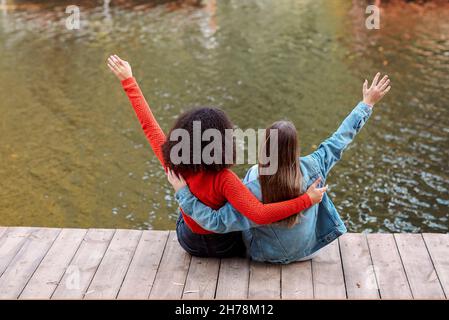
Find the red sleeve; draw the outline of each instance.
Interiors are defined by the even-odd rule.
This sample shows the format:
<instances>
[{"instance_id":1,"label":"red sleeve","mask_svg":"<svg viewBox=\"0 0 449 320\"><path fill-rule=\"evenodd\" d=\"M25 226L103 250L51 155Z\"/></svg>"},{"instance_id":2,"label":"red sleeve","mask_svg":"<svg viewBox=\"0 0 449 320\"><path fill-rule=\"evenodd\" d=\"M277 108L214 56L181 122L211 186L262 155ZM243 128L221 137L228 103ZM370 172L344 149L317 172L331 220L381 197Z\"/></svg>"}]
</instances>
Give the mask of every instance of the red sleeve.
<instances>
[{"instance_id":1,"label":"red sleeve","mask_svg":"<svg viewBox=\"0 0 449 320\"><path fill-rule=\"evenodd\" d=\"M137 83L134 77L131 77L122 81L122 86L126 93L138 118L144 132L154 152L162 165L165 166L162 154L162 146L166 139L166 137L156 120Z\"/></svg>"},{"instance_id":2,"label":"red sleeve","mask_svg":"<svg viewBox=\"0 0 449 320\"><path fill-rule=\"evenodd\" d=\"M219 181L222 193L236 210L249 219L258 224L269 224L286 218L294 214L296 214L312 206L311 198L306 194L305 194L293 199L281 202L265 204L261 203L257 198L242 182L236 174L229 170L223 170L223 173Z\"/></svg>"}]
</instances>

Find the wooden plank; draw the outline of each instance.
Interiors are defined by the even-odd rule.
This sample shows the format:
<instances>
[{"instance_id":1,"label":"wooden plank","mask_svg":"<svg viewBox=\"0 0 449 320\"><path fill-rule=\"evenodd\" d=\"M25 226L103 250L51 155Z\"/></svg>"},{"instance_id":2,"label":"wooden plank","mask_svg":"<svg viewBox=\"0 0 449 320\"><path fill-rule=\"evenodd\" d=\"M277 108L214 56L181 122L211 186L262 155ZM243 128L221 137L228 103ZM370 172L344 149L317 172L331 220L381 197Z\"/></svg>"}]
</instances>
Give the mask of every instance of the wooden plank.
<instances>
[{"instance_id":1,"label":"wooden plank","mask_svg":"<svg viewBox=\"0 0 449 320\"><path fill-rule=\"evenodd\" d=\"M280 299L281 295L281 266L272 264L250 261L250 274L248 294L248 299Z\"/></svg>"},{"instance_id":2,"label":"wooden plank","mask_svg":"<svg viewBox=\"0 0 449 320\"><path fill-rule=\"evenodd\" d=\"M0 277L8 266L14 257L23 245L28 236L36 229L32 228L17 227L13 228L9 228L3 235L0 239Z\"/></svg>"},{"instance_id":3,"label":"wooden plank","mask_svg":"<svg viewBox=\"0 0 449 320\"><path fill-rule=\"evenodd\" d=\"M132 230L116 230L113 238L103 258L91 283L85 295L85 299L112 299L116 298L130 264L136 248L142 234L142 231Z\"/></svg>"},{"instance_id":4,"label":"wooden plank","mask_svg":"<svg viewBox=\"0 0 449 320\"><path fill-rule=\"evenodd\" d=\"M379 292L376 278L366 237L364 234L348 233L339 238L339 242L343 268L346 290L348 298L353 299L379 299Z\"/></svg>"},{"instance_id":5,"label":"wooden plank","mask_svg":"<svg viewBox=\"0 0 449 320\"><path fill-rule=\"evenodd\" d=\"M410 299L413 297L411 291L394 238L393 234L368 234L367 238L378 286L379 286L380 297L384 299Z\"/></svg>"},{"instance_id":6,"label":"wooden plank","mask_svg":"<svg viewBox=\"0 0 449 320\"><path fill-rule=\"evenodd\" d=\"M215 299L245 299L248 297L249 275L249 260L241 258L229 258L221 260Z\"/></svg>"},{"instance_id":7,"label":"wooden plank","mask_svg":"<svg viewBox=\"0 0 449 320\"><path fill-rule=\"evenodd\" d=\"M0 279L0 298L5 299L16 299L20 294L46 254L60 232L60 229L55 229L42 228L33 231L29 236L23 245L17 253L3 274Z\"/></svg>"},{"instance_id":8,"label":"wooden plank","mask_svg":"<svg viewBox=\"0 0 449 320\"><path fill-rule=\"evenodd\" d=\"M183 294L183 299L213 299L215 295L220 264L220 259L214 258L204 258L192 257Z\"/></svg>"},{"instance_id":9,"label":"wooden plank","mask_svg":"<svg viewBox=\"0 0 449 320\"><path fill-rule=\"evenodd\" d=\"M21 294L19 298L22 299L49 299L53 293L62 277L66 269L80 245L87 231L86 229L63 229L44 258Z\"/></svg>"},{"instance_id":10,"label":"wooden plank","mask_svg":"<svg viewBox=\"0 0 449 320\"><path fill-rule=\"evenodd\" d=\"M396 234L394 235L399 251L414 298L419 299L440 299L444 298L444 294L432 262L421 234Z\"/></svg>"},{"instance_id":11,"label":"wooden plank","mask_svg":"<svg viewBox=\"0 0 449 320\"><path fill-rule=\"evenodd\" d=\"M312 267L314 291L315 298L322 299L346 299L346 292L342 267L341 261L338 241L334 241L322 249L321 249L319 254L312 260Z\"/></svg>"},{"instance_id":12,"label":"wooden plank","mask_svg":"<svg viewBox=\"0 0 449 320\"><path fill-rule=\"evenodd\" d=\"M282 266L281 283L281 295L282 299L313 299L314 295L313 290L312 265L311 259L310 261L297 262Z\"/></svg>"},{"instance_id":13,"label":"wooden plank","mask_svg":"<svg viewBox=\"0 0 449 320\"><path fill-rule=\"evenodd\" d=\"M144 231L138 245L132 261L118 295L118 299L147 299L150 293L167 241L169 233L168 231Z\"/></svg>"},{"instance_id":14,"label":"wooden plank","mask_svg":"<svg viewBox=\"0 0 449 320\"><path fill-rule=\"evenodd\" d=\"M449 288L449 234L368 234L346 234L324 249L313 261L299 262L284 266L251 262L247 259L210 259L190 258L177 243L175 232L159 231L108 230L52 229L0 227L0 298L84 298L135 298L210 299L214 298L221 299L258 299L345 298L377 298L381 297L386 299L409 298L433 299L447 297Z\"/></svg>"},{"instance_id":15,"label":"wooden plank","mask_svg":"<svg viewBox=\"0 0 449 320\"><path fill-rule=\"evenodd\" d=\"M150 299L180 299L182 296L185 283L190 263L191 256L181 248L177 240L176 232L170 231L169 238L154 282L153 287L150 293Z\"/></svg>"},{"instance_id":16,"label":"wooden plank","mask_svg":"<svg viewBox=\"0 0 449 320\"><path fill-rule=\"evenodd\" d=\"M61 280L52 296L55 299L82 299L104 255L115 232L115 230L102 229L90 229L87 233L81 245L70 264L66 270L62 279Z\"/></svg>"},{"instance_id":17,"label":"wooden plank","mask_svg":"<svg viewBox=\"0 0 449 320\"><path fill-rule=\"evenodd\" d=\"M449 298L449 234L436 234L424 233L423 237L432 260L434 267L436 271L441 285L444 291L446 298Z\"/></svg>"}]
</instances>

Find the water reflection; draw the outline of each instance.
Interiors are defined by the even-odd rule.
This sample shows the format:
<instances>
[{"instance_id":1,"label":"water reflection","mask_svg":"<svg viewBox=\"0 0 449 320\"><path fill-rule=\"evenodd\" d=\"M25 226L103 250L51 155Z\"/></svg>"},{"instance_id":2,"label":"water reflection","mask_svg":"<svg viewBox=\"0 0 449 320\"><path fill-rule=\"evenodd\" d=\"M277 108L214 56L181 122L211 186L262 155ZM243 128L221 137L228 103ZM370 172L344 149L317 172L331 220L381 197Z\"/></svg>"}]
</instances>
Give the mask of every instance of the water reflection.
<instances>
[{"instance_id":1,"label":"water reflection","mask_svg":"<svg viewBox=\"0 0 449 320\"><path fill-rule=\"evenodd\" d=\"M347 52L351 68L360 68L360 60L366 61L374 65L383 65L394 80L397 98L392 101L391 106L378 115L380 130L373 132L377 142L374 155L383 154L374 158L380 167L375 173L377 177L383 177L368 191L384 195L377 198L383 202L368 201L368 206L375 212L381 212L387 202L387 211L383 214L376 214L377 218L383 218L382 222L387 230L400 231L419 231L428 227L432 230L448 230L446 200L448 196L448 154L447 129L449 125L447 103L448 96L449 48L449 26L445 20L449 13L448 3L436 4L431 2L424 6L408 5L402 2L395 2L383 8L383 28L371 36L369 41L364 40L364 31L353 27L353 36L342 41L347 45L357 49ZM369 178L362 183L369 183Z\"/></svg>"},{"instance_id":2,"label":"water reflection","mask_svg":"<svg viewBox=\"0 0 449 320\"><path fill-rule=\"evenodd\" d=\"M239 127L263 127L280 118L292 119L299 129L303 153L308 153L331 132L360 96L360 82L375 70L390 74L395 87L390 96L376 111L370 123L357 139L329 180L332 195L351 231L448 231L449 199L449 111L447 107L449 83L447 76L449 69L449 8L447 4L408 5L397 1L382 4L381 30L376 31L364 29L364 0L278 1L81 1L81 30L65 29L65 8L71 1L16 1L2 0L0 20L0 110L1 158L0 225L82 226L150 228L163 229L174 227L176 204L162 171L150 151L124 95L103 63L109 53L116 53L130 60L145 92L164 128L168 128L178 113L192 106L210 104L224 108ZM235 168L241 176L247 167Z\"/></svg>"}]
</instances>

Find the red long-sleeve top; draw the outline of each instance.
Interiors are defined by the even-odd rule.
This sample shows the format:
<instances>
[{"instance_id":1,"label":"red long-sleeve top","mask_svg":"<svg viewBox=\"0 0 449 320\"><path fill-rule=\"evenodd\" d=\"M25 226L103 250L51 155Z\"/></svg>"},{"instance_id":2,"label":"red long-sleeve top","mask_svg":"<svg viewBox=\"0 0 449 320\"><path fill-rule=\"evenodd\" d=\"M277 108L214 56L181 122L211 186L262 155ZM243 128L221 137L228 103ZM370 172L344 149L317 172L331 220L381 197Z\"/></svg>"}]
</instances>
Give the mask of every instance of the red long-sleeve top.
<instances>
[{"instance_id":1,"label":"red long-sleeve top","mask_svg":"<svg viewBox=\"0 0 449 320\"><path fill-rule=\"evenodd\" d=\"M306 194L290 200L276 203L264 204L260 202L242 182L237 175L230 170L224 169L219 172L202 172L183 175L188 185L191 192L206 205L214 209L220 208L228 201L239 212L251 220L258 224L269 224L286 218L296 213L298 213L308 208L312 205L310 197ZM162 146L166 139L166 137L155 118L140 89L135 79L132 77L122 81L122 85L132 105L144 132L152 148L160 162L165 167L162 151ZM202 228L191 218L184 213L181 207L181 212L186 223L193 232L201 234L210 234L211 232Z\"/></svg>"}]
</instances>

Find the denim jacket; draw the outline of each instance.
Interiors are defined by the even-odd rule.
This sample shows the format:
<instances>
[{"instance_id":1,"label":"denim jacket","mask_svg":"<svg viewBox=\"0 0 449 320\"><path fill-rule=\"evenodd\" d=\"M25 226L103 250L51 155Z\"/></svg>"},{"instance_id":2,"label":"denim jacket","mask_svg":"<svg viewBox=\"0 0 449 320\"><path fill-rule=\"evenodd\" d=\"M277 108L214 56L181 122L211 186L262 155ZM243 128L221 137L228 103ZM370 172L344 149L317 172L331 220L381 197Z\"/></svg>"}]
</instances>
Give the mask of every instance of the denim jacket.
<instances>
[{"instance_id":1,"label":"denim jacket","mask_svg":"<svg viewBox=\"0 0 449 320\"><path fill-rule=\"evenodd\" d=\"M291 228L282 223L276 223L268 225L258 225L239 213L228 203L218 210L214 210L200 202L190 191L187 186L177 192L175 197L185 213L190 216L205 229L218 233L225 233L233 231L243 231L243 237L249 256L254 260L275 263L289 263L310 255L322 248L346 232L346 228L329 196L324 194L322 202L303 211L299 222ZM321 144L316 151L309 155L300 158L300 168L303 178L303 193L320 176L323 184L333 166L341 159L342 153L367 121L372 112L372 108L361 101L346 118L335 133ZM247 173L243 181L253 194L261 200L261 190L258 178L258 166L254 165Z\"/></svg>"}]
</instances>

